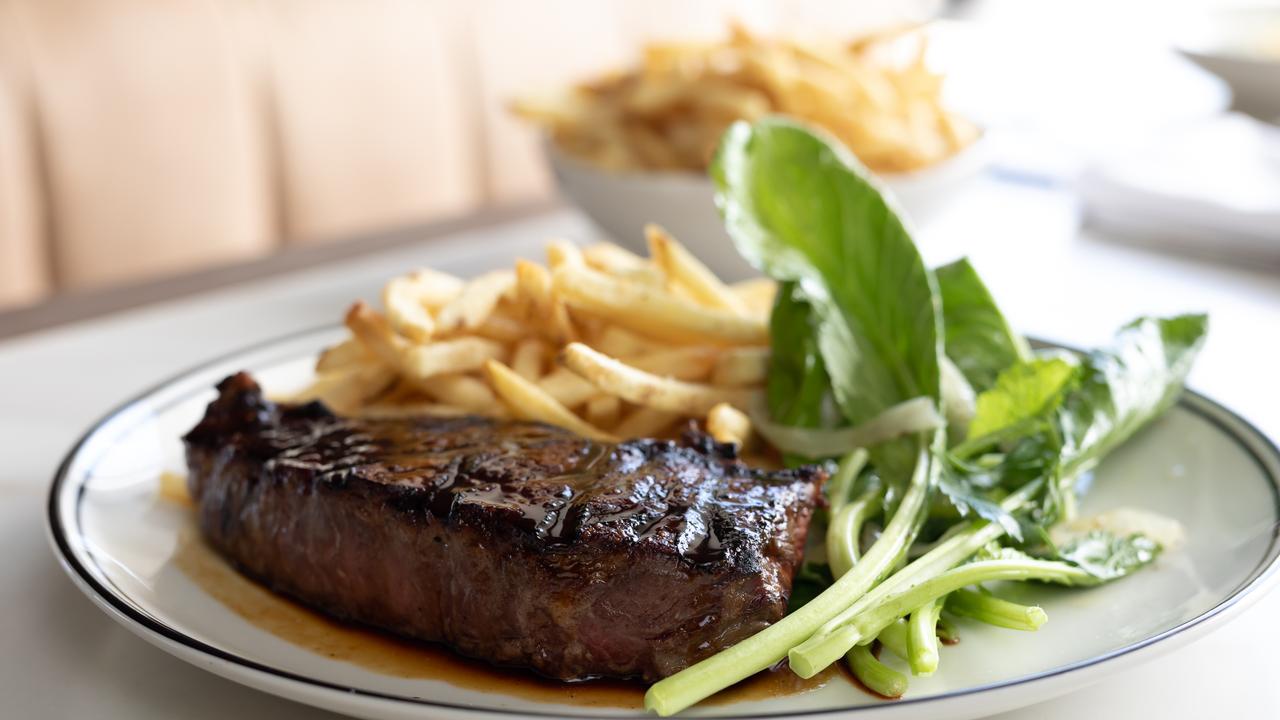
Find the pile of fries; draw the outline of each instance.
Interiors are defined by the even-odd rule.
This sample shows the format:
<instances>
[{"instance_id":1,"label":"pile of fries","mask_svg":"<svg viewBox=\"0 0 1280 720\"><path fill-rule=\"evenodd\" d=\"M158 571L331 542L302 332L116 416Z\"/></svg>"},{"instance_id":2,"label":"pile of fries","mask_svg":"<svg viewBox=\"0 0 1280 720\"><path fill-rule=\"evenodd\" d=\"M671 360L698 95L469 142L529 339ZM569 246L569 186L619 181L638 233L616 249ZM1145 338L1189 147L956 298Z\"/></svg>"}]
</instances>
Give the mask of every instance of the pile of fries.
<instances>
[{"instance_id":1,"label":"pile of fries","mask_svg":"<svg viewBox=\"0 0 1280 720\"><path fill-rule=\"evenodd\" d=\"M651 225L646 231L651 256L646 259L609 243L580 248L562 240L548 245L546 265L520 259L513 270L494 271L466 281L436 271L422 270L391 280L382 291L382 312L360 301L345 316L352 337L325 351L318 360L316 381L295 399L320 399L340 414L385 417L472 414L546 422L601 441L670 435L690 418L698 419L717 440L747 446L753 438L749 413L760 401L768 363L768 317L776 289L772 281L758 280L727 286L662 229Z\"/></svg>"},{"instance_id":2,"label":"pile of fries","mask_svg":"<svg viewBox=\"0 0 1280 720\"><path fill-rule=\"evenodd\" d=\"M926 37L920 28L905 28L831 46L761 38L736 25L726 41L711 43L663 43L646 46L639 69L606 76L570 89L562 98L516 101L514 112L543 126L563 151L610 170L704 171L723 131L735 120L754 120L768 114L784 114L826 129L848 146L871 171L887 173L907 172L930 166L955 154L978 137L975 126L944 108L941 95L942 78L925 67Z\"/></svg>"}]
</instances>

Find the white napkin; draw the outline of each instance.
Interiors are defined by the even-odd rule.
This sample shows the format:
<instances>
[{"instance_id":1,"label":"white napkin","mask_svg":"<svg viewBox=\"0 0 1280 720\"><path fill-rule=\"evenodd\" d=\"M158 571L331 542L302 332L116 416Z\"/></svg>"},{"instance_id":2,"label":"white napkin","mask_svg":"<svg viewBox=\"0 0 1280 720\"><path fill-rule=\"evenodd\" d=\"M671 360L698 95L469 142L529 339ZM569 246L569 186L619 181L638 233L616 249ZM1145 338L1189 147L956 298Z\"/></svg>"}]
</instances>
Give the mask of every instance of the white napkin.
<instances>
[{"instance_id":1,"label":"white napkin","mask_svg":"<svg viewBox=\"0 0 1280 720\"><path fill-rule=\"evenodd\" d=\"M1226 114L1156 134L1147 144L1087 167L1076 182L1088 219L1101 229L1154 245L1173 245L1211 256L1280 259L1280 127L1269 125L1243 115Z\"/></svg>"}]
</instances>

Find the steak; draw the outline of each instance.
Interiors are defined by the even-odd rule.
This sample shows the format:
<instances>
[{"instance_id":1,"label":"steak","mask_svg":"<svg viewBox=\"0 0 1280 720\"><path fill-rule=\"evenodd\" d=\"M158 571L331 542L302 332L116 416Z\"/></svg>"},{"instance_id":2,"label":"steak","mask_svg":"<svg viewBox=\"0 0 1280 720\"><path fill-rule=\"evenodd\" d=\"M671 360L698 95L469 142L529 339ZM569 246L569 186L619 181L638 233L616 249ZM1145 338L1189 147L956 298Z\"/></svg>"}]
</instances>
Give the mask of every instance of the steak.
<instances>
[{"instance_id":1,"label":"steak","mask_svg":"<svg viewBox=\"0 0 1280 720\"><path fill-rule=\"evenodd\" d=\"M691 430L681 442L645 439L613 444L594 442L545 424L496 420L473 416L364 419L337 417L321 404L272 404L249 375L242 373L223 380L204 417L184 438L191 490L201 530L209 543L251 578L334 617L449 646L462 654L568 681L601 676L658 680L761 630L783 616L824 472L814 467L774 472L750 468L737 459L735 448Z\"/></svg>"}]
</instances>

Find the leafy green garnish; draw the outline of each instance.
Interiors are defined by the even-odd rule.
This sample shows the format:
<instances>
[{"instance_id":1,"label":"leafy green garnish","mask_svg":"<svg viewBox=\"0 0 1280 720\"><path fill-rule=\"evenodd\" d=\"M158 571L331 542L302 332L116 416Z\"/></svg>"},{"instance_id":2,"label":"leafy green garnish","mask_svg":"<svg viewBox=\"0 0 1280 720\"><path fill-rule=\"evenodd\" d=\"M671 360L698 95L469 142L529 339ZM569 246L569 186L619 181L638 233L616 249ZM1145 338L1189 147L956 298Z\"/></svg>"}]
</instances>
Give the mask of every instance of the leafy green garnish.
<instances>
[{"instance_id":1,"label":"leafy green garnish","mask_svg":"<svg viewBox=\"0 0 1280 720\"><path fill-rule=\"evenodd\" d=\"M966 257L934 270L943 305L946 352L976 391L981 392L992 386L998 373L1014 364L1031 358L1031 352L1024 338L1013 331L988 290Z\"/></svg>"},{"instance_id":2,"label":"leafy green garnish","mask_svg":"<svg viewBox=\"0 0 1280 720\"><path fill-rule=\"evenodd\" d=\"M952 464L945 464L938 483L938 489L956 509L963 518L971 513L979 517L1000 524L1013 538L1022 539L1022 532L1020 525L1013 515L1002 508L998 502L987 496L974 481L974 477L965 472L963 468Z\"/></svg>"},{"instance_id":3,"label":"leafy green garnish","mask_svg":"<svg viewBox=\"0 0 1280 720\"><path fill-rule=\"evenodd\" d=\"M1103 456L1173 404L1181 391L1186 377L1205 339L1208 321L1204 314L1188 314L1165 319L1144 317L1129 323L1118 332L1109 348L1092 352L1083 360L1078 388L1067 398L1058 420L1062 441L1063 474L1070 476L1089 469Z\"/></svg>"},{"instance_id":4,"label":"leafy green garnish","mask_svg":"<svg viewBox=\"0 0 1280 720\"><path fill-rule=\"evenodd\" d=\"M1122 577L1152 561L1160 547L1141 534L1122 537L1098 531L1054 548L1048 528L1075 508L1074 482L1103 456L1174 403L1206 332L1204 315L1140 319L1122 329L1112 346L1080 358L1031 353L1024 339L1013 332L973 267L964 259L930 272L892 205L849 152L823 135L786 120L768 119L752 125L737 123L725 134L710 171L726 226L742 256L780 284L771 320L771 361L767 383L768 420L818 455L838 455L861 443L869 452L849 456L835 486L823 557L814 553L799 579L790 614L761 632L650 687L645 707L670 715L787 656L791 670L807 678L842 657L870 672L859 649L911 614L916 620L914 671L929 672L936 663L929 611L950 593L974 600L978 611L1007 625L1032 630L1045 620L1042 611L967 593L966 587L982 582L1036 580L1086 587ZM951 429L938 419L903 433L874 436L853 432L896 406L917 402L952 419ZM864 455L870 457L869 483L854 502L848 496ZM882 531L863 553L858 543L862 521L874 522ZM953 408L942 402L943 365ZM948 429L957 445L947 447Z\"/></svg>"},{"instance_id":5,"label":"leafy green garnish","mask_svg":"<svg viewBox=\"0 0 1280 720\"><path fill-rule=\"evenodd\" d=\"M855 425L870 420L889 407L917 396L939 398L940 310L933 278L896 212L874 186L857 160L839 144L788 120L772 118L752 124L737 123L726 132L710 170L726 226L740 253L753 265L775 279L793 283L816 313L818 345L837 401L847 421Z\"/></svg>"},{"instance_id":6,"label":"leafy green garnish","mask_svg":"<svg viewBox=\"0 0 1280 720\"><path fill-rule=\"evenodd\" d=\"M994 467L982 467L966 462L967 456L1003 441L1014 441L1035 433L1049 424L1076 373L1076 362L1064 356L1049 356L1016 363L998 374L994 385L978 396L976 414L969 426L969 440L954 448L938 487L963 517L971 511L980 517L1001 524L1012 538L1020 541L1023 535L1019 522L989 497L986 490L993 486L1016 487L1057 468L1058 443L1020 443Z\"/></svg>"},{"instance_id":7,"label":"leafy green garnish","mask_svg":"<svg viewBox=\"0 0 1280 720\"><path fill-rule=\"evenodd\" d=\"M1076 372L1077 363L1065 356L1051 356L1016 363L998 374L993 386L979 394L976 403L977 411L969 427L969 441L980 442L985 438L1008 438L1021 436L1035 424L1043 420L1059 406Z\"/></svg>"},{"instance_id":8,"label":"leafy green garnish","mask_svg":"<svg viewBox=\"0 0 1280 720\"><path fill-rule=\"evenodd\" d=\"M1160 545L1144 535L1138 534L1121 537L1103 530L1094 530L1082 537L1076 539L1058 549L1056 558L1081 568L1102 582L1106 582L1123 577L1152 562L1161 550Z\"/></svg>"},{"instance_id":9,"label":"leafy green garnish","mask_svg":"<svg viewBox=\"0 0 1280 720\"><path fill-rule=\"evenodd\" d=\"M770 353L771 368L767 380L767 400L772 416L782 424L806 427L818 427L823 423L822 410L830 389L829 380L817 346L814 318L810 307L795 291L794 284L787 283L779 288L770 322L771 346L778 349Z\"/></svg>"}]
</instances>

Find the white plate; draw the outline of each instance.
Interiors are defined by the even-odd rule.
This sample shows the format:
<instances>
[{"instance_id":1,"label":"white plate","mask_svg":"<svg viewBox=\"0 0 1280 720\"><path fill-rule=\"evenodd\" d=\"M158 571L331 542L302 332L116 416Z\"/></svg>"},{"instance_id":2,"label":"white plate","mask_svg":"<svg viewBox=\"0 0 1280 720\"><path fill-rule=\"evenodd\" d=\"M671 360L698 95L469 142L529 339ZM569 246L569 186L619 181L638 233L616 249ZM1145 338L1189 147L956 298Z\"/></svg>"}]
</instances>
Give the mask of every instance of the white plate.
<instances>
[{"instance_id":1,"label":"white plate","mask_svg":"<svg viewBox=\"0 0 1280 720\"><path fill-rule=\"evenodd\" d=\"M1213 629L1257 599L1277 576L1276 530L1280 521L1280 451L1248 423L1206 398L1190 393L1170 414L1115 453L1101 468L1083 509L1088 513L1119 506L1140 506L1178 519L1188 530L1187 546L1162 556L1155 566L1114 584L1091 590L1017 588L1021 600L1042 604L1051 619L1037 634L962 623L960 644L943 649L941 670L932 678L913 678L907 699L895 702L876 701L840 677L806 694L699 707L690 713L698 716L813 717L848 714L861 718L971 718L1044 700L1163 653ZM49 496L49 529L54 549L75 584L110 616L149 642L193 664L255 688L323 708L368 718L585 717L636 716L636 709L583 706L564 697L534 699L511 690L518 686L477 688L371 670L290 642L239 615L204 588L220 588L189 576L192 522L184 507L159 498L157 478L162 471L183 471L180 437L202 413L217 381L236 370L249 369L269 388L283 391L307 382L317 350L345 334L339 327L301 333L222 358L167 382L110 413L76 445L58 471ZM279 602L262 590L260 599Z\"/></svg>"}]
</instances>

